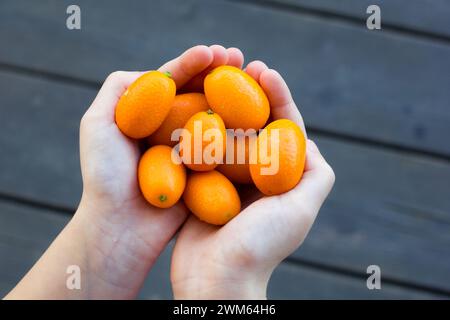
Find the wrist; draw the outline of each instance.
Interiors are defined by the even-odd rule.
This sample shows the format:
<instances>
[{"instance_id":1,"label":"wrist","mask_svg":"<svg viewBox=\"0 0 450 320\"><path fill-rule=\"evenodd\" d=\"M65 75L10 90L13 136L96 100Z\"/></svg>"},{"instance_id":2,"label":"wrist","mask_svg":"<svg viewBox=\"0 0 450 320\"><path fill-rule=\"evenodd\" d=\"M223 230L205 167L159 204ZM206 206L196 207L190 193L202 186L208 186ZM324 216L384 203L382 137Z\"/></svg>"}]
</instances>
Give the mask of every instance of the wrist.
<instances>
[{"instance_id":1,"label":"wrist","mask_svg":"<svg viewBox=\"0 0 450 320\"><path fill-rule=\"evenodd\" d=\"M172 279L172 286L175 299L199 299L212 300L216 299L225 300L263 300L267 299L267 287L271 272L245 272L237 270L229 271L209 269L204 272L196 272L201 278L188 276L183 279Z\"/></svg>"},{"instance_id":2,"label":"wrist","mask_svg":"<svg viewBox=\"0 0 450 320\"><path fill-rule=\"evenodd\" d=\"M77 235L76 241L80 242L84 265L80 266L82 270L82 287L84 284L85 298L118 299L135 298L153 262L157 256L146 246L132 239L131 231L119 223L114 223L114 215L119 215L118 208L113 208L98 202L91 201L83 195L78 209L68 227L73 230ZM139 253L146 252L146 254Z\"/></svg>"}]
</instances>

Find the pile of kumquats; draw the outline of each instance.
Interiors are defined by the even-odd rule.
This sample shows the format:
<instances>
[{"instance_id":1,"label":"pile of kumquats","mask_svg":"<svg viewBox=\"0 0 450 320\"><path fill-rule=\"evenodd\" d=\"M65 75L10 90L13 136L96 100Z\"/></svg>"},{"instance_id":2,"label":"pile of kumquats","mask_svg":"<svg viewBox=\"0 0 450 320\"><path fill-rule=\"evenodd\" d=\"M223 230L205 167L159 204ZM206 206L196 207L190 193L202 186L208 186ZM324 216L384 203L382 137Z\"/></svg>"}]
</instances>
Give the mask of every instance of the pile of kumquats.
<instances>
[{"instance_id":1,"label":"pile of kumquats","mask_svg":"<svg viewBox=\"0 0 450 320\"><path fill-rule=\"evenodd\" d=\"M116 107L115 117L117 125L123 134L134 139L147 139L149 147L141 157L138 168L138 180L142 194L149 203L160 208L168 208L174 205L182 198L189 210L201 220L216 225L223 225L241 212L241 201L236 186L242 184L254 184L265 196L274 196L288 191L295 187L302 177L305 163L306 141L301 129L291 120L281 119L269 123L270 109L268 98L259 84L250 76L239 68L228 66L220 66L211 71L204 79L204 92L177 93L176 85L169 73L151 71L144 74L131 84L121 97Z\"/></svg>"}]
</instances>

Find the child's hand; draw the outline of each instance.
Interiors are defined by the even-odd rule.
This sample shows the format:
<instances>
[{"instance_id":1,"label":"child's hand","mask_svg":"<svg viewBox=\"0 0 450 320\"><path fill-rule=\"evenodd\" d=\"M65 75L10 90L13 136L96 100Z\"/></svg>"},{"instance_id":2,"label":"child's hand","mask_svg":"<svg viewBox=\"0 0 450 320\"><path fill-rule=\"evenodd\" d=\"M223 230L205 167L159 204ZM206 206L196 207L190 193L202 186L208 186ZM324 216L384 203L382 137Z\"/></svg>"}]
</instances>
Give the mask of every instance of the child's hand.
<instances>
[{"instance_id":1,"label":"child's hand","mask_svg":"<svg viewBox=\"0 0 450 320\"><path fill-rule=\"evenodd\" d=\"M322 204L332 188L335 178L333 171L322 156L314 143L308 139L305 173L297 187L289 192L278 196L263 197L254 189L245 191L249 198L243 199L243 205L250 204L243 211L227 224L220 228L202 222L192 215L181 230L173 253L171 277L175 298L193 299L197 298L210 299L219 298L228 299L250 299L265 298L268 281L273 270L281 261L299 247L309 231ZM268 69L262 62L252 62L245 70L258 81L268 96L271 106L271 114L274 119L287 118L293 120L304 130L303 120L282 77L276 71Z\"/></svg>"},{"instance_id":2,"label":"child's hand","mask_svg":"<svg viewBox=\"0 0 450 320\"><path fill-rule=\"evenodd\" d=\"M115 72L108 77L91 106L83 117L80 128L80 152L83 181L83 195L78 209L74 217L39 261L8 296L8 298L34 299L60 298L131 298L136 296L154 262L186 218L188 213L184 205L180 203L173 207L165 210L156 208L146 202L140 192L137 177L137 166L141 154L137 141L128 138L120 132L115 123L115 107L120 97L127 88L143 72ZM242 52L234 48L226 49L220 46L198 46L188 50L179 57L163 65L159 70L163 72L170 72L178 88L187 85L193 89L202 83L202 77L209 68L225 64L241 66L243 62ZM66 286L66 268L70 265L78 265L81 269L81 290L68 290Z\"/></svg>"},{"instance_id":3,"label":"child's hand","mask_svg":"<svg viewBox=\"0 0 450 320\"><path fill-rule=\"evenodd\" d=\"M89 243L98 248L99 256L92 259L99 276L121 288L133 288L131 296L135 294L156 259L185 219L188 213L182 202L169 209L158 209L147 203L140 192L137 179L137 166L141 153L137 142L128 138L121 133L114 122L114 115L116 103L123 92L142 73L136 72L115 72L105 82L97 97L83 118L80 133L80 149L84 191L81 206L88 209L83 212L89 237ZM200 46L190 49L178 58L167 63L158 70L170 72L178 88L190 81L212 64L217 65L230 63L235 64L242 64L242 54L236 49L228 49L218 46L209 47Z\"/></svg>"}]
</instances>

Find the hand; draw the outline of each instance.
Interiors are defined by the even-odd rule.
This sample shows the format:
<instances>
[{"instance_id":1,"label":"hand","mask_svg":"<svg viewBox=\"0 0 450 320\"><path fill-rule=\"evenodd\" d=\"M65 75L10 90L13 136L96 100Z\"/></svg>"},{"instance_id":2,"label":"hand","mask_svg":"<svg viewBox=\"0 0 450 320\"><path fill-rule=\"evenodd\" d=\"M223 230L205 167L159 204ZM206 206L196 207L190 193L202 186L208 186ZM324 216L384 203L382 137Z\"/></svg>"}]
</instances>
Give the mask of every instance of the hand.
<instances>
[{"instance_id":1,"label":"hand","mask_svg":"<svg viewBox=\"0 0 450 320\"><path fill-rule=\"evenodd\" d=\"M174 234L185 220L188 212L181 202L169 209L158 209L147 203L141 194L137 180L137 166L141 153L137 142L121 134L114 121L115 106L120 96L134 80L142 74L141 72L116 72L109 76L92 105L83 117L80 134L80 149L84 191L80 208L87 208L79 213L87 212L83 219L88 230L89 244L95 246L97 252L89 257L97 277L123 291L125 296L131 297L136 295L150 268ZM243 57L239 50L232 48L227 50L220 46L198 46L188 50L184 54L162 66L159 70L163 72L169 71L179 89L184 85L198 86L205 71L214 66L225 64L241 65Z\"/></svg>"},{"instance_id":2,"label":"hand","mask_svg":"<svg viewBox=\"0 0 450 320\"><path fill-rule=\"evenodd\" d=\"M309 231L322 204L332 188L335 178L333 171L322 156L314 142L308 140L305 172L300 182L293 190L278 196L264 197L254 188L247 188L242 196L243 206L248 205L243 211L222 228L206 224L192 215L182 228L176 242L172 258L171 279L175 298L190 299L261 299L266 298L267 285L272 272L277 265L300 246ZM273 120L287 118L297 123L303 130L306 137L305 127L301 116L282 77L276 71L269 69L261 62L256 61L248 65L246 72L259 82L269 98Z\"/></svg>"},{"instance_id":3,"label":"hand","mask_svg":"<svg viewBox=\"0 0 450 320\"><path fill-rule=\"evenodd\" d=\"M136 297L151 267L161 252L185 220L188 212L182 203L166 210L155 208L146 202L140 192L137 177L137 167L141 153L138 142L128 138L121 133L115 123L115 107L120 97L130 84L142 74L142 72L115 72L108 77L91 106L83 117L80 127L80 152L83 183L83 195L78 209L73 218L41 258L14 289L8 294L7 299L50 299L87 298L120 299ZM234 48L227 49L216 45L211 47L201 46L193 47L177 58L168 62L158 70L165 72L170 72L178 88L188 85L190 90L201 90L202 78L209 69L222 64L242 66L243 57L241 52ZM78 265L81 270L81 290L67 290L66 283L67 276L66 269L69 265Z\"/></svg>"}]
</instances>

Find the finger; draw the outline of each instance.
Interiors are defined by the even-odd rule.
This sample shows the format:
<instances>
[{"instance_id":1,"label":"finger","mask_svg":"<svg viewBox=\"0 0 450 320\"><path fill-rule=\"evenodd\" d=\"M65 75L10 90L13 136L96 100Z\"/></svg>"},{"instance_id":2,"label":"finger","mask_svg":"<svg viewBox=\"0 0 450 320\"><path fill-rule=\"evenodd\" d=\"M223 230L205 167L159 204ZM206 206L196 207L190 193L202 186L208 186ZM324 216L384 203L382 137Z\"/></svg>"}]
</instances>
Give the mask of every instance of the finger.
<instances>
[{"instance_id":1,"label":"finger","mask_svg":"<svg viewBox=\"0 0 450 320\"><path fill-rule=\"evenodd\" d=\"M298 185L292 190L281 195L265 197L251 204L225 226L225 228L235 228L239 230L238 234L242 234L241 241L243 247L250 248L257 262L266 264L268 256L278 262L294 251L304 240L315 220L320 208L334 183L334 174L331 168L324 159L313 142L309 140L307 146L307 169ZM262 233L265 237L261 238Z\"/></svg>"},{"instance_id":2,"label":"finger","mask_svg":"<svg viewBox=\"0 0 450 320\"><path fill-rule=\"evenodd\" d=\"M227 64L229 58L227 50L224 47L220 45L213 45L209 47L212 50L214 58L212 62L209 66L206 71L212 70L216 67Z\"/></svg>"},{"instance_id":3,"label":"finger","mask_svg":"<svg viewBox=\"0 0 450 320\"><path fill-rule=\"evenodd\" d=\"M104 120L110 123L114 122L114 113L115 107L122 94L123 94L131 83L145 72L133 72L117 71L112 73L108 76L88 112L96 112L97 115L102 115L98 118L100 122ZM161 67L158 71L165 72L170 72L178 87L186 81L206 68L212 62L212 54L211 49L205 46L196 46L186 51L179 57L170 61Z\"/></svg>"},{"instance_id":4,"label":"finger","mask_svg":"<svg viewBox=\"0 0 450 320\"><path fill-rule=\"evenodd\" d=\"M115 107L121 96L132 83L145 72L133 71L134 72L117 71L112 73L107 77L88 111L97 115L99 114L98 121L104 121L108 123L114 123L114 115Z\"/></svg>"},{"instance_id":5,"label":"finger","mask_svg":"<svg viewBox=\"0 0 450 320\"><path fill-rule=\"evenodd\" d=\"M182 89L183 92L203 92L203 85L204 79L209 72L213 69L221 65L225 65L228 62L229 58L227 50L223 46L217 45L213 45L209 47L213 55L213 59L210 65L201 72L194 77L189 81L185 85Z\"/></svg>"},{"instance_id":6,"label":"finger","mask_svg":"<svg viewBox=\"0 0 450 320\"><path fill-rule=\"evenodd\" d=\"M191 79L204 70L212 63L213 59L213 54L212 49L208 47L203 45L199 45L189 49L180 56L168 62L159 68L158 70L162 72L170 72L178 88L182 86Z\"/></svg>"},{"instance_id":7,"label":"finger","mask_svg":"<svg viewBox=\"0 0 450 320\"><path fill-rule=\"evenodd\" d=\"M260 74L259 81L260 84L267 95L271 106L271 115L274 120L281 119L290 119L299 125L306 137L306 131L303 119L293 99L287 84L278 72L272 69L267 69Z\"/></svg>"},{"instance_id":8,"label":"finger","mask_svg":"<svg viewBox=\"0 0 450 320\"><path fill-rule=\"evenodd\" d=\"M254 79L258 82L259 82L259 79L262 72L268 69L267 65L264 62L257 60L249 63L244 71L248 74Z\"/></svg>"},{"instance_id":9,"label":"finger","mask_svg":"<svg viewBox=\"0 0 450 320\"><path fill-rule=\"evenodd\" d=\"M244 56L241 50L237 48L232 47L227 49L228 55L228 61L227 65L233 66L241 69L243 65L244 61Z\"/></svg>"}]
</instances>

